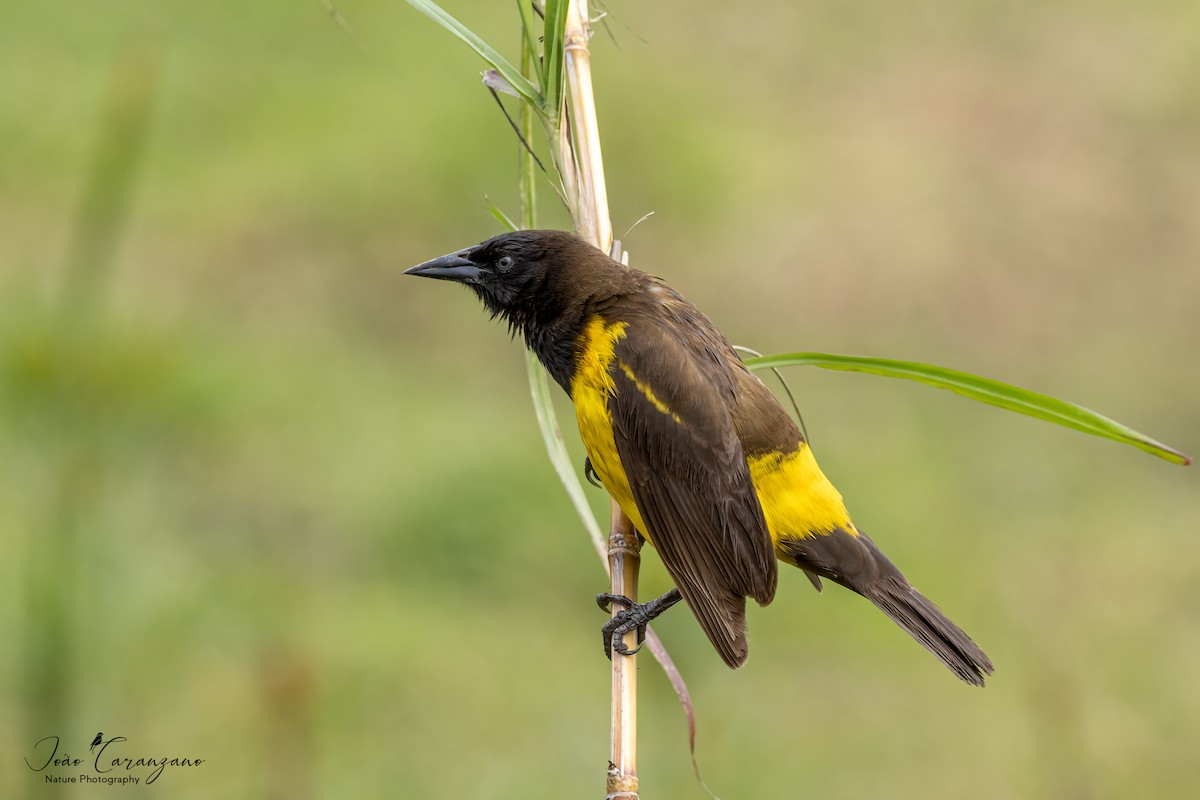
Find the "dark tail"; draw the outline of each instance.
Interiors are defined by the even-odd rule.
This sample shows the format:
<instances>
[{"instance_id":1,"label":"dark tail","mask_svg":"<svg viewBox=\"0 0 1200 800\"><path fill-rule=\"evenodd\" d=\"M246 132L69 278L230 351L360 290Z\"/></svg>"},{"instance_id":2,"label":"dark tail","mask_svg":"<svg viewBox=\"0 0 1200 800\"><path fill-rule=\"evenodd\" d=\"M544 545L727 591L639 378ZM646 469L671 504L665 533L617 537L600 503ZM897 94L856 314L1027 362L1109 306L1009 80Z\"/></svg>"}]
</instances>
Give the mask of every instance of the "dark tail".
<instances>
[{"instance_id":1,"label":"dark tail","mask_svg":"<svg viewBox=\"0 0 1200 800\"><path fill-rule=\"evenodd\" d=\"M990 660L977 644L949 619L930 601L905 581L898 583L885 578L874 585L858 590L963 680L974 685L984 686L984 676L992 674L994 668Z\"/></svg>"},{"instance_id":2,"label":"dark tail","mask_svg":"<svg viewBox=\"0 0 1200 800\"><path fill-rule=\"evenodd\" d=\"M868 536L860 531L854 536L838 528L832 532L789 541L784 545L785 551L807 573L832 580L866 597L964 681L982 687L986 676L995 669L986 654L930 601L910 585L906 578L874 544ZM819 589L819 580L813 580Z\"/></svg>"}]
</instances>

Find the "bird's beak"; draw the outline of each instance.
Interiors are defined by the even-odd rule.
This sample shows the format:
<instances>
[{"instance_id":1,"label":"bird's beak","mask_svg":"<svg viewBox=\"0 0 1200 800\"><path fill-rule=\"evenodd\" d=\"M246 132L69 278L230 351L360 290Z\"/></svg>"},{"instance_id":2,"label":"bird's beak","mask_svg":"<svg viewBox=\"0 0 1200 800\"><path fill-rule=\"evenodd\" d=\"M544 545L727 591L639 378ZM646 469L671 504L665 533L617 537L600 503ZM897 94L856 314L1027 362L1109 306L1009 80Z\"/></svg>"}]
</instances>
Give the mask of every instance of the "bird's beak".
<instances>
[{"instance_id":1,"label":"bird's beak","mask_svg":"<svg viewBox=\"0 0 1200 800\"><path fill-rule=\"evenodd\" d=\"M474 248L467 248L423 263L406 270L404 274L408 274L431 278L468 283L475 283L484 271L466 256Z\"/></svg>"}]
</instances>

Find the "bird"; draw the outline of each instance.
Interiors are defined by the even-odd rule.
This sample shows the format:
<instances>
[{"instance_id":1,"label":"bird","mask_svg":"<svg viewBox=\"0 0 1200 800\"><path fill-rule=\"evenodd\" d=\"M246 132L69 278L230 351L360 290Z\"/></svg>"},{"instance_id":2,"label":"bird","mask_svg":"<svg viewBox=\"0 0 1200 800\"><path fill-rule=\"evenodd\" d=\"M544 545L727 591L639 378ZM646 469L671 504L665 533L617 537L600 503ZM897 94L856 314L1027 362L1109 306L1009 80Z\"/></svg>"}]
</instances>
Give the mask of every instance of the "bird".
<instances>
[{"instance_id":1,"label":"bird","mask_svg":"<svg viewBox=\"0 0 1200 800\"><path fill-rule=\"evenodd\" d=\"M676 588L641 605L623 596L600 594L597 602L623 606L604 628L606 653L630 654L622 635L637 630L640 642L647 623L682 598L727 666L738 668L748 659L746 599L768 606L775 596L780 562L803 571L819 592L824 578L865 597L966 683L981 686L994 667L980 647L918 590L851 519L840 493L821 471L805 436L771 391L738 357L733 347L704 313L661 279L622 264L571 232L519 229L408 268L405 274L460 283L472 290L491 317L507 323L511 337L520 337L571 399L586 454L585 474L597 477L639 533L656 550Z\"/></svg>"},{"instance_id":2,"label":"bird","mask_svg":"<svg viewBox=\"0 0 1200 800\"><path fill-rule=\"evenodd\" d=\"M89 752L94 750L95 747L99 745L103 742L102 732L98 732L94 738L89 748Z\"/></svg>"}]
</instances>

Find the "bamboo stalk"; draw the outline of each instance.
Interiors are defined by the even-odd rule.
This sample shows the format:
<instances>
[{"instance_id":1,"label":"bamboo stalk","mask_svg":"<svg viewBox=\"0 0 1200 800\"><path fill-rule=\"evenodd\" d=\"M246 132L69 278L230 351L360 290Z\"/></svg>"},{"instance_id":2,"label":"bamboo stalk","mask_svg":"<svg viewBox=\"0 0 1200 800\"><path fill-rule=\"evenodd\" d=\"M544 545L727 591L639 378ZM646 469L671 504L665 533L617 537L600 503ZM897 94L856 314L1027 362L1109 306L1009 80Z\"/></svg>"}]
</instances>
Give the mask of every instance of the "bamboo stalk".
<instances>
[{"instance_id":1,"label":"bamboo stalk","mask_svg":"<svg viewBox=\"0 0 1200 800\"><path fill-rule=\"evenodd\" d=\"M586 0L571 0L567 14L564 42L564 64L566 75L569 136L573 146L563 156L564 178L577 202L573 211L577 232L606 253L612 248L612 229L608 206L598 124L592 87L589 48L590 26ZM612 699L610 759L606 787L608 800L635 800L639 797L636 761L636 656L613 655L612 662ZM631 522L614 500L608 550L611 592L636 600L640 542ZM637 648L636 634L626 636L626 647Z\"/></svg>"},{"instance_id":2,"label":"bamboo stalk","mask_svg":"<svg viewBox=\"0 0 1200 800\"><path fill-rule=\"evenodd\" d=\"M606 800L635 800L639 797L636 759L637 655L623 656L614 652L612 659L612 696L610 757L606 789ZM640 563L640 542L631 522L614 500L612 504L613 524L610 532L608 556L611 576L610 592L636 600L638 575ZM637 646L636 634L627 634L625 644L632 650Z\"/></svg>"},{"instance_id":3,"label":"bamboo stalk","mask_svg":"<svg viewBox=\"0 0 1200 800\"><path fill-rule=\"evenodd\" d=\"M592 88L589 49L590 26L586 0L571 0L567 16L564 44L564 59L568 89L568 106L570 110L571 136L573 140L578 184L579 207L575 221L578 232L606 253L610 249L612 237L598 125Z\"/></svg>"}]
</instances>

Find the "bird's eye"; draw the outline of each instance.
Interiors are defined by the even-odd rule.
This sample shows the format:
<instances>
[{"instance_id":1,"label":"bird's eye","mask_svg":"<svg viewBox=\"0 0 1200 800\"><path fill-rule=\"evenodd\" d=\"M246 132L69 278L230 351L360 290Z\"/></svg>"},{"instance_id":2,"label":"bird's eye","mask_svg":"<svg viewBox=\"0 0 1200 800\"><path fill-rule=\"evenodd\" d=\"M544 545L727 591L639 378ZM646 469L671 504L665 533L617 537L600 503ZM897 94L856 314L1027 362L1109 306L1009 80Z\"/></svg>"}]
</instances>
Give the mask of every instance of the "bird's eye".
<instances>
[{"instance_id":1,"label":"bird's eye","mask_svg":"<svg viewBox=\"0 0 1200 800\"><path fill-rule=\"evenodd\" d=\"M506 255L502 256L495 262L497 267L502 271L507 271L515 265L515 261L513 257Z\"/></svg>"}]
</instances>

